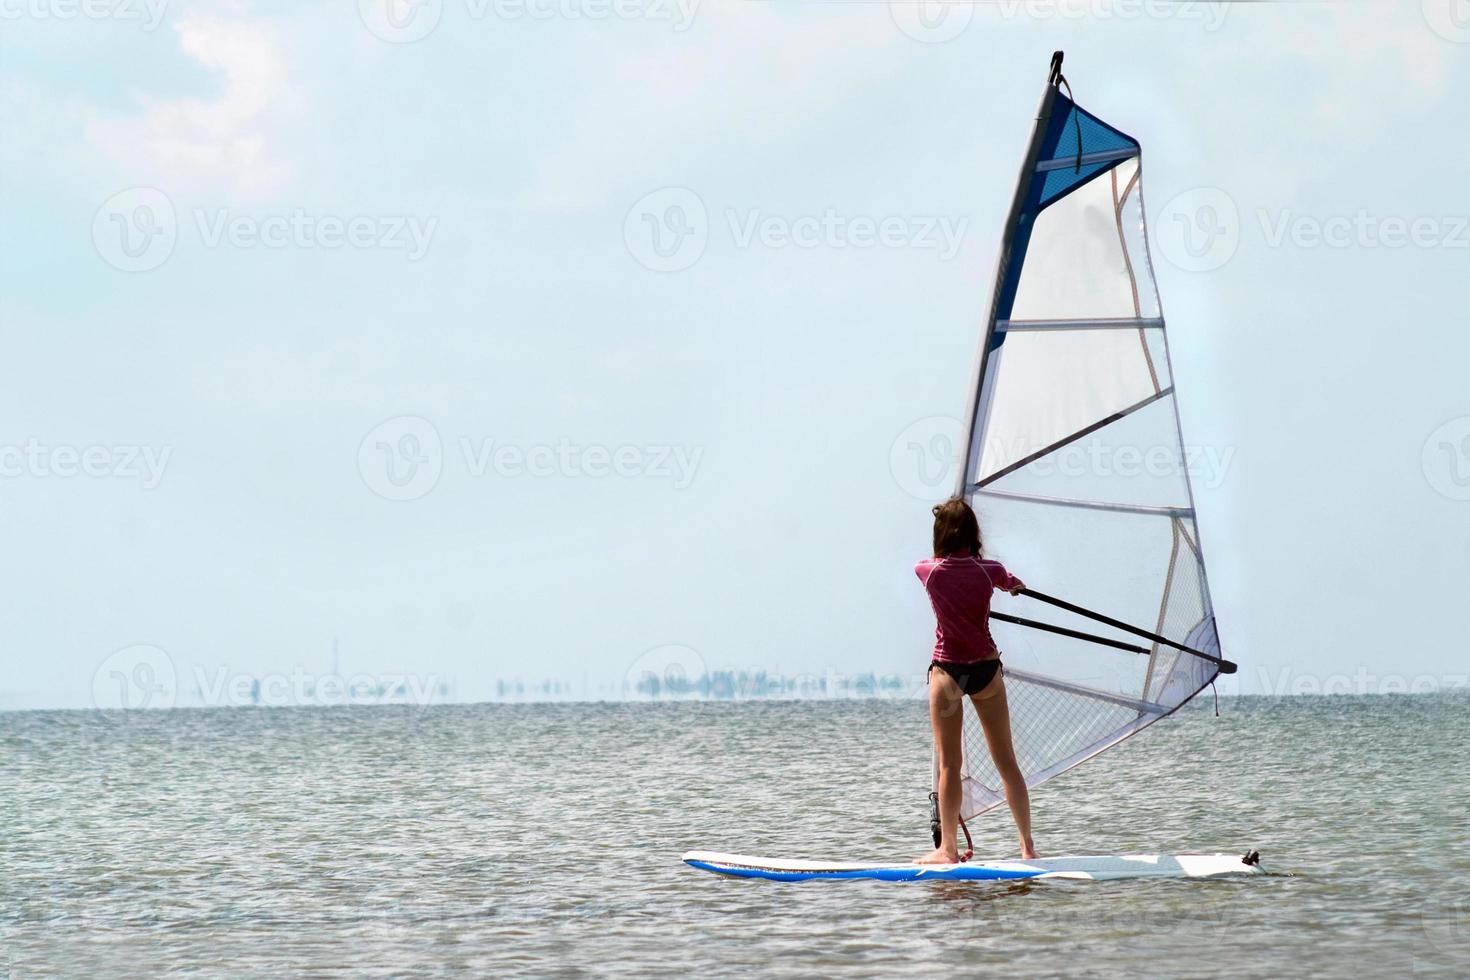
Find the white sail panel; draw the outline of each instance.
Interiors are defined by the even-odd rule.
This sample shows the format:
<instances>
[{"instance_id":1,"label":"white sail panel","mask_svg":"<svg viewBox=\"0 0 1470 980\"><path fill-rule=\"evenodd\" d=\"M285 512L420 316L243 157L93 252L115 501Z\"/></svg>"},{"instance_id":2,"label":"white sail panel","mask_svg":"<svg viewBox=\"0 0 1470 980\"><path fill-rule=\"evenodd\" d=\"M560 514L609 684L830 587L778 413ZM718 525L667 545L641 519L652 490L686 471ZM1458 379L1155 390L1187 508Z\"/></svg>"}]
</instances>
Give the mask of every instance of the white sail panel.
<instances>
[{"instance_id":1,"label":"white sail panel","mask_svg":"<svg viewBox=\"0 0 1470 980\"><path fill-rule=\"evenodd\" d=\"M1135 277L1125 227L1142 227L1137 160L1131 160L1056 202L1038 216L1027 247L1027 259L1010 317L1017 320L1058 319L1082 316L1103 317L1158 316L1158 303L1151 280Z\"/></svg>"},{"instance_id":2,"label":"white sail panel","mask_svg":"<svg viewBox=\"0 0 1470 980\"><path fill-rule=\"evenodd\" d=\"M1171 391L1119 419L1049 451L1011 464L1006 473L986 479L986 490L1031 495L1051 495L1065 498L1186 510L1191 505L1185 463L1177 451L1174 400ZM985 495L974 501L983 508L987 504Z\"/></svg>"},{"instance_id":3,"label":"white sail panel","mask_svg":"<svg viewBox=\"0 0 1470 980\"><path fill-rule=\"evenodd\" d=\"M999 350L990 417L983 436L983 460L976 477L986 479L1022 458L1043 449L1112 414L1123 411L1158 393L1156 381L1140 351L1139 330L1113 329L1010 332Z\"/></svg>"},{"instance_id":4,"label":"white sail panel","mask_svg":"<svg viewBox=\"0 0 1470 980\"><path fill-rule=\"evenodd\" d=\"M1090 609L1101 610L1121 621L1154 629L1168 580L1173 541L1169 520L1147 515L1051 507L1020 500L1003 500L980 497L974 501L986 536L985 549L1030 585ZM1085 685L1108 693L1146 700L1144 687L1151 658L1050 633L994 621L991 628L1008 666ZM994 609L1140 646L1149 645L1123 632L1025 598L996 595Z\"/></svg>"}]
</instances>

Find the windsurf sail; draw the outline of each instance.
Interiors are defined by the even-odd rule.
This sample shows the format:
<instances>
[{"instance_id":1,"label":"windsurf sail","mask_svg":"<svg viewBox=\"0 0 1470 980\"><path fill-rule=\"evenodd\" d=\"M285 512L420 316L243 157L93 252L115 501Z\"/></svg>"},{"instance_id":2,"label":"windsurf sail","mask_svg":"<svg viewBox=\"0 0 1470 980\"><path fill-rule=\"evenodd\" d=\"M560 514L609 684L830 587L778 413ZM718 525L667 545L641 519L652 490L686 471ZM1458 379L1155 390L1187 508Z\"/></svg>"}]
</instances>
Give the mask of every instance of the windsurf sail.
<instances>
[{"instance_id":1,"label":"windsurf sail","mask_svg":"<svg viewBox=\"0 0 1470 980\"><path fill-rule=\"evenodd\" d=\"M958 491L979 512L986 551L1029 584L1067 597L1060 605L1038 592L1012 599L997 594L993 631L1003 655L1015 748L1028 784L1034 786L1109 748L1176 710L1213 681L1223 663L1208 587L1178 415L1164 321L1149 256L1139 141L1075 104L1056 53L1004 232L990 311L978 354ZM1004 802L1002 790L976 719L967 712L961 817L969 819Z\"/></svg>"}]
</instances>

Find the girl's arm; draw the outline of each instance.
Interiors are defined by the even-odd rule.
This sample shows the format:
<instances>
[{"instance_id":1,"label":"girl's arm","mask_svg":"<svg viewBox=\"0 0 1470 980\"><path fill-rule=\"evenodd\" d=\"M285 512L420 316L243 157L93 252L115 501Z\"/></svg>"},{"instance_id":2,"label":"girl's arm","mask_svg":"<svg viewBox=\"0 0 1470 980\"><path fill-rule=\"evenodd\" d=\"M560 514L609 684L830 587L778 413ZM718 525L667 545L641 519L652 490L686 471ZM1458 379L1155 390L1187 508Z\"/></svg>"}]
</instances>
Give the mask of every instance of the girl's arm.
<instances>
[{"instance_id":1,"label":"girl's arm","mask_svg":"<svg viewBox=\"0 0 1470 980\"><path fill-rule=\"evenodd\" d=\"M1002 574L1001 581L995 587L1012 595L1018 594L1025 586L1021 580L1012 574L1002 565L1000 567Z\"/></svg>"}]
</instances>

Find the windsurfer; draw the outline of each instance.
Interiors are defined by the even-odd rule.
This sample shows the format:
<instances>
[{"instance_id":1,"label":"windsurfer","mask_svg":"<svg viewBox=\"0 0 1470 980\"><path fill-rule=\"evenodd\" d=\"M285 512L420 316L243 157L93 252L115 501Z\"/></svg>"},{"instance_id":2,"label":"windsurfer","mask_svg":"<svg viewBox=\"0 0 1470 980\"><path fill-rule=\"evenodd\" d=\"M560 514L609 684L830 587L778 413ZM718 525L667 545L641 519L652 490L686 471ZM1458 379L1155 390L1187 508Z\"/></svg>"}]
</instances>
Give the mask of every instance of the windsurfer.
<instances>
[{"instance_id":1,"label":"windsurfer","mask_svg":"<svg viewBox=\"0 0 1470 980\"><path fill-rule=\"evenodd\" d=\"M1025 585L998 562L983 558L980 529L974 512L963 499L954 498L934 508L933 557L918 562L915 569L929 597L936 616L936 642L929 672L929 711L934 734L938 771L938 803L941 837L938 847L918 863L956 863L959 859L956 834L962 798L964 700L972 701L1018 830L1022 858L1037 858L1031 835L1029 794L1015 755L1000 656L988 626L991 597L996 588L1015 594Z\"/></svg>"}]
</instances>

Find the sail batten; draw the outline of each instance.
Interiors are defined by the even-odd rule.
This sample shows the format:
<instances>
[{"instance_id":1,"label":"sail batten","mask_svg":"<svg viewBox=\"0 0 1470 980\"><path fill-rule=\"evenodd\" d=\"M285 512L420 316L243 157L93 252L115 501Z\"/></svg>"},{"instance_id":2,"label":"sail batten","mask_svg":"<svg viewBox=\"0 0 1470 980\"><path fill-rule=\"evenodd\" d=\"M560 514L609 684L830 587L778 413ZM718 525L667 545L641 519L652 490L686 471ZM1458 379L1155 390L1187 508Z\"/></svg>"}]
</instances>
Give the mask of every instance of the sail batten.
<instances>
[{"instance_id":1,"label":"sail batten","mask_svg":"<svg viewBox=\"0 0 1470 980\"><path fill-rule=\"evenodd\" d=\"M1169 709L1163 705L1138 699L1132 699L1061 680L1012 668L1006 668L1006 675L1009 680L1017 680L1043 687L1117 705L1137 711L1141 715L1154 715L1161 716L1168 713Z\"/></svg>"},{"instance_id":2,"label":"sail batten","mask_svg":"<svg viewBox=\"0 0 1470 980\"><path fill-rule=\"evenodd\" d=\"M1044 172L1074 166L1116 161L1130 158L1137 155L1137 149L1121 148L1120 149L1099 151L1081 155L1043 161L1039 162L1036 167L1037 172Z\"/></svg>"},{"instance_id":3,"label":"sail batten","mask_svg":"<svg viewBox=\"0 0 1470 980\"><path fill-rule=\"evenodd\" d=\"M1134 317L1132 318L1110 318L1087 320L1005 320L997 322L994 329L996 333L1056 330L1163 329L1164 319L1157 317L1148 318Z\"/></svg>"},{"instance_id":4,"label":"sail batten","mask_svg":"<svg viewBox=\"0 0 1470 980\"><path fill-rule=\"evenodd\" d=\"M1011 500L1015 500L1054 506L1080 508L1174 518L1195 516L1191 507L1169 507L1129 504L1098 500L1067 498L1017 492L986 487L981 484L972 484L971 494Z\"/></svg>"},{"instance_id":5,"label":"sail batten","mask_svg":"<svg viewBox=\"0 0 1470 980\"><path fill-rule=\"evenodd\" d=\"M1082 631L1027 629L1026 600L997 596L993 631L1002 651L1017 757L1031 786L1058 775L1173 712L1214 681L1220 648L1207 582L1179 422L1176 387L1168 354L1167 329L1149 258L1143 203L1142 148L1136 139L1077 105L1060 74L1059 54L1040 105L1002 238L991 303L977 357L957 491L977 507L986 533L986 551L1030 584L1168 640L1131 656L1081 638ZM963 816L969 818L1004 801L1000 786L976 719L966 718Z\"/></svg>"}]
</instances>

